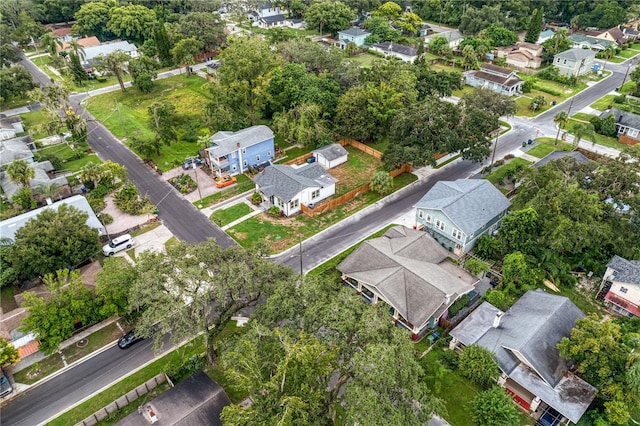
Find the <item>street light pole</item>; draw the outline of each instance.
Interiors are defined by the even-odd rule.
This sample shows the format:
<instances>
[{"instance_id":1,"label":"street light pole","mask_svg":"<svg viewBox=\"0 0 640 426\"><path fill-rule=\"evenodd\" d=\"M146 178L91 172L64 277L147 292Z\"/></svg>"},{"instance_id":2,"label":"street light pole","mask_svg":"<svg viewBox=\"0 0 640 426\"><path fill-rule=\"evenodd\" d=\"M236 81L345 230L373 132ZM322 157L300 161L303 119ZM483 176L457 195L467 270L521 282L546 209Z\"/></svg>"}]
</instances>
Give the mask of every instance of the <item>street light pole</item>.
<instances>
[{"instance_id":1,"label":"street light pole","mask_svg":"<svg viewBox=\"0 0 640 426\"><path fill-rule=\"evenodd\" d=\"M197 164L195 160L194 160L192 164L193 164L193 167L196 179L196 183L198 191L199 197L198 202L198 206L201 207L202 207L202 198L201 191L199 185L199 181L197 171Z\"/></svg>"},{"instance_id":2,"label":"street light pole","mask_svg":"<svg viewBox=\"0 0 640 426\"><path fill-rule=\"evenodd\" d=\"M634 65L632 60L629 63L621 84L620 89L621 90L625 83L631 67Z\"/></svg>"}]
</instances>

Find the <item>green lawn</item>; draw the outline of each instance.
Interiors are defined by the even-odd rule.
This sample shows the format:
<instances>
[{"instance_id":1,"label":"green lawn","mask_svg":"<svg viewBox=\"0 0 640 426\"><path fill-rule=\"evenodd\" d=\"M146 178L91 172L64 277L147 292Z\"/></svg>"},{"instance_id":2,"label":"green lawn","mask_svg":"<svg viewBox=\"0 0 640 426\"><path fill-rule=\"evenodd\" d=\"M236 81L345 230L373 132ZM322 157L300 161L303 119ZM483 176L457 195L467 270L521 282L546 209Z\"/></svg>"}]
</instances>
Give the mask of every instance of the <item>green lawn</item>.
<instances>
[{"instance_id":1,"label":"green lawn","mask_svg":"<svg viewBox=\"0 0 640 426\"><path fill-rule=\"evenodd\" d=\"M309 153L314 149L310 147L298 146L293 146L288 148L284 148L285 156L279 158L278 160L274 161L274 163L285 163L299 157Z\"/></svg>"},{"instance_id":2,"label":"green lawn","mask_svg":"<svg viewBox=\"0 0 640 426\"><path fill-rule=\"evenodd\" d=\"M570 117L572 118L579 121L589 122L589 120L595 115L583 113L577 113L575 114L574 114Z\"/></svg>"},{"instance_id":3,"label":"green lawn","mask_svg":"<svg viewBox=\"0 0 640 426\"><path fill-rule=\"evenodd\" d=\"M388 136L385 136L381 141L367 144L369 146L374 149L383 153L386 151L390 144L390 140L389 140Z\"/></svg>"},{"instance_id":4,"label":"green lawn","mask_svg":"<svg viewBox=\"0 0 640 426\"><path fill-rule=\"evenodd\" d=\"M52 154L54 155L63 161L62 171L75 172L79 171L83 166L90 162L93 162L98 164L102 162L95 153L87 154L81 153L77 155L66 143L48 146L38 151L37 157L47 154Z\"/></svg>"},{"instance_id":5,"label":"green lawn","mask_svg":"<svg viewBox=\"0 0 640 426\"><path fill-rule=\"evenodd\" d=\"M538 158L542 158L552 152L557 151L570 151L574 149L573 145L563 142L559 139L556 144L555 138L538 138L534 141L538 144L527 151L527 154L534 156Z\"/></svg>"},{"instance_id":6,"label":"green lawn","mask_svg":"<svg viewBox=\"0 0 640 426\"><path fill-rule=\"evenodd\" d=\"M193 203L199 209L213 205L253 189L255 185L247 175L240 174L236 175L237 183L220 191L205 197L201 200Z\"/></svg>"},{"instance_id":7,"label":"green lawn","mask_svg":"<svg viewBox=\"0 0 640 426\"><path fill-rule=\"evenodd\" d=\"M26 113L20 114L26 131L36 140L50 136L45 132L40 129L40 128L44 123L48 122L48 118L44 110L37 110Z\"/></svg>"},{"instance_id":8,"label":"green lawn","mask_svg":"<svg viewBox=\"0 0 640 426\"><path fill-rule=\"evenodd\" d=\"M64 349L62 352L66 360L69 364L95 351L116 340L122 336L122 333L115 322L87 336L87 341L88 341L87 345L83 347L79 347L75 344Z\"/></svg>"},{"instance_id":9,"label":"green lawn","mask_svg":"<svg viewBox=\"0 0 640 426\"><path fill-rule=\"evenodd\" d=\"M224 226L252 212L253 209L243 202L237 204L226 209L221 209L214 211L210 218L214 222L220 226Z\"/></svg>"},{"instance_id":10,"label":"green lawn","mask_svg":"<svg viewBox=\"0 0 640 426\"><path fill-rule=\"evenodd\" d=\"M552 101L559 103L571 96L570 94L561 96L552 95L535 89L525 95L521 96L516 99L516 104L517 110L515 114L521 116L534 117L553 107ZM529 109L532 99L537 96L542 96L547 100L547 104L535 111Z\"/></svg>"},{"instance_id":11,"label":"green lawn","mask_svg":"<svg viewBox=\"0 0 640 426\"><path fill-rule=\"evenodd\" d=\"M370 53L362 53L364 54L349 57L345 58L345 62L351 62L356 63L363 67L370 67L375 60L384 60L384 58L381 58Z\"/></svg>"},{"instance_id":12,"label":"green lawn","mask_svg":"<svg viewBox=\"0 0 640 426\"><path fill-rule=\"evenodd\" d=\"M618 64L626 61L627 59L623 57L617 56L615 56L611 58L610 57L609 62Z\"/></svg>"},{"instance_id":13,"label":"green lawn","mask_svg":"<svg viewBox=\"0 0 640 426\"><path fill-rule=\"evenodd\" d=\"M621 50L616 56L622 57L626 59L632 58L640 53L636 50L627 49L625 50Z\"/></svg>"},{"instance_id":14,"label":"green lawn","mask_svg":"<svg viewBox=\"0 0 640 426\"><path fill-rule=\"evenodd\" d=\"M595 102L590 105L591 108L601 111L604 111L610 107L613 103L613 101L616 96L614 95L606 95L601 98Z\"/></svg>"},{"instance_id":15,"label":"green lawn","mask_svg":"<svg viewBox=\"0 0 640 426\"><path fill-rule=\"evenodd\" d=\"M204 119L203 112L209 95L204 87L205 81L196 75L186 78L183 74L168 78L155 81L155 86L151 93L147 94L141 93L133 88L129 88L126 92L116 91L94 97L87 100L87 109L117 137L126 142L135 137L149 140L153 139L154 134L147 122L148 118L147 108L160 98L172 103L176 108L178 117L176 124L179 142L161 146L161 156L153 155L151 158L163 172L179 165L184 161L185 157L198 154L199 147L194 137L199 133L204 125Z\"/></svg>"},{"instance_id":16,"label":"green lawn","mask_svg":"<svg viewBox=\"0 0 640 426\"><path fill-rule=\"evenodd\" d=\"M620 150L624 149L627 146L617 141L617 138L598 134L597 133L595 141L589 140L590 142L594 142L597 144L601 145ZM572 119L570 119L566 126L566 130L570 133L572 133L573 128L579 121Z\"/></svg>"},{"instance_id":17,"label":"green lawn","mask_svg":"<svg viewBox=\"0 0 640 426\"><path fill-rule=\"evenodd\" d=\"M40 57L34 58L30 60L53 80L66 81L63 77L55 74L48 65L52 59L48 56L44 56Z\"/></svg>"},{"instance_id":18,"label":"green lawn","mask_svg":"<svg viewBox=\"0 0 640 426\"><path fill-rule=\"evenodd\" d=\"M291 218L271 218L264 214L252 217L228 229L228 234L244 247L252 247L255 241L267 241L275 254L299 243L299 238L305 239L312 236L382 198L379 194L368 192L346 203L313 218L300 214ZM410 173L405 173L394 178L394 192L416 180L416 176Z\"/></svg>"},{"instance_id":19,"label":"green lawn","mask_svg":"<svg viewBox=\"0 0 640 426\"><path fill-rule=\"evenodd\" d=\"M62 359L59 354L55 353L42 360L14 374L14 379L16 383L28 384L32 384L49 375L52 374L60 369L64 366Z\"/></svg>"},{"instance_id":20,"label":"green lawn","mask_svg":"<svg viewBox=\"0 0 640 426\"><path fill-rule=\"evenodd\" d=\"M503 182L507 174L514 170L519 166L526 167L531 163L525 159L519 158L514 158L507 163L499 167L484 178L488 180L495 185L499 185L501 181Z\"/></svg>"},{"instance_id":21,"label":"green lawn","mask_svg":"<svg viewBox=\"0 0 640 426\"><path fill-rule=\"evenodd\" d=\"M346 146L345 148L349 154L348 161L331 170L333 176L337 178L335 196L338 197L369 182L375 173L382 168L382 162L378 159L351 146Z\"/></svg>"},{"instance_id":22,"label":"green lawn","mask_svg":"<svg viewBox=\"0 0 640 426\"><path fill-rule=\"evenodd\" d=\"M473 92L474 88L474 87L466 85L461 88L463 89L457 89L452 91L452 96L456 97L461 98L466 94Z\"/></svg>"},{"instance_id":23,"label":"green lawn","mask_svg":"<svg viewBox=\"0 0 640 426\"><path fill-rule=\"evenodd\" d=\"M10 311L19 307L16 302L14 298L15 291L15 287L11 285L0 287L0 307L2 308L2 312L6 313Z\"/></svg>"}]
</instances>

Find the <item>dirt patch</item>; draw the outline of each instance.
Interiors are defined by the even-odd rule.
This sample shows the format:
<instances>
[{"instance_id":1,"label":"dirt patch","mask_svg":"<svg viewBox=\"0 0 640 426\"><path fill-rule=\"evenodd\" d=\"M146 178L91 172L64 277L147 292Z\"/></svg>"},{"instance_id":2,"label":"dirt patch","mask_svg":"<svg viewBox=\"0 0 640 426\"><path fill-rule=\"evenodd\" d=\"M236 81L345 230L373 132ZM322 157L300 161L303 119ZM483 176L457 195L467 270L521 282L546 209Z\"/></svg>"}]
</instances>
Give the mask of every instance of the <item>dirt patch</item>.
<instances>
[{"instance_id":1,"label":"dirt patch","mask_svg":"<svg viewBox=\"0 0 640 426\"><path fill-rule=\"evenodd\" d=\"M336 188L336 195L339 196L351 190L359 187L369 182L373 176L382 166L381 161L374 157L352 147L348 146L346 148L349 154L349 158L347 162L329 170L329 173L337 179Z\"/></svg>"}]
</instances>

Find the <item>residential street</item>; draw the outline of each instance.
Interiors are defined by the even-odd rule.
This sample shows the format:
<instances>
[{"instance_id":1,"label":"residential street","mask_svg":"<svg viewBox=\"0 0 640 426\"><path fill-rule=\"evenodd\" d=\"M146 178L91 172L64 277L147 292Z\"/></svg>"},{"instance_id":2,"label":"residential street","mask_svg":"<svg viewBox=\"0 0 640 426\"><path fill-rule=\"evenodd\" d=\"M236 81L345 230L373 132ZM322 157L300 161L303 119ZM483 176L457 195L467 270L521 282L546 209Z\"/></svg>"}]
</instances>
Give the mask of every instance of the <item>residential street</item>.
<instances>
[{"instance_id":1,"label":"residential street","mask_svg":"<svg viewBox=\"0 0 640 426\"><path fill-rule=\"evenodd\" d=\"M114 347L107 350L47 382L19 396L2 408L2 425L31 425L41 424L55 414L63 411L89 395L151 360L150 342L143 342L125 351ZM85 94L73 96L74 106L89 119L89 143L103 160L110 160L126 166L131 180L135 183L141 194L148 194L160 212L159 217L178 239L195 243L212 236L224 247L235 245L234 241L200 212L121 143L103 126L78 105ZM489 163L477 164L462 160L457 160L441 169L428 171L425 177L409 187L362 211L331 228L305 241L302 246L303 258L303 269L307 271L344 250L404 214L439 180L450 180L472 176ZM572 100L568 100L534 119L516 117L509 120L512 130L498 138L495 160L520 148L523 141L534 137L537 128L542 135L555 136L556 130L552 117L561 110L567 110ZM611 76L577 95L573 101L571 113L577 112L620 85L627 68L626 64L618 65L608 64L607 69L614 72ZM299 247L297 246L274 258L278 262L288 265L298 271L300 267ZM41 84L50 84L50 79L26 58L22 63Z\"/></svg>"}]
</instances>

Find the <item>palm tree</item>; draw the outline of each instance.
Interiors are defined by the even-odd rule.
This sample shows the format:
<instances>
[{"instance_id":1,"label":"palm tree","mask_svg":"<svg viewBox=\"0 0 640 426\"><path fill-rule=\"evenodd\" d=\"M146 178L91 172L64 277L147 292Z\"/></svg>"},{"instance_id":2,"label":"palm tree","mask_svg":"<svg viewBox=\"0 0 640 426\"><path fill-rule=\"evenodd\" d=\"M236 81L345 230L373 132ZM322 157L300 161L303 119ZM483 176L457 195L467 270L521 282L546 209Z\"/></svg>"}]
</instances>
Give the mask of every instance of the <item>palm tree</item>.
<instances>
[{"instance_id":1,"label":"palm tree","mask_svg":"<svg viewBox=\"0 0 640 426\"><path fill-rule=\"evenodd\" d=\"M62 46L60 39L51 32L46 32L40 39L41 47L48 49L50 56L57 56L57 47Z\"/></svg>"},{"instance_id":2,"label":"palm tree","mask_svg":"<svg viewBox=\"0 0 640 426\"><path fill-rule=\"evenodd\" d=\"M23 188L30 189L30 180L35 177L35 170L31 167L27 161L23 160L16 160L11 163L7 166L6 171L8 177L11 182L22 185Z\"/></svg>"},{"instance_id":3,"label":"palm tree","mask_svg":"<svg viewBox=\"0 0 640 426\"><path fill-rule=\"evenodd\" d=\"M567 124L569 117L567 112L565 111L561 111L554 116L553 120L558 126L558 130L555 138L554 145L558 144L557 143L560 131Z\"/></svg>"},{"instance_id":4,"label":"palm tree","mask_svg":"<svg viewBox=\"0 0 640 426\"><path fill-rule=\"evenodd\" d=\"M93 184L94 188L97 187L104 173L104 169L101 164L99 164L92 162L90 162L83 166L80 170L78 174L79 179L83 182L90 182Z\"/></svg>"},{"instance_id":5,"label":"palm tree","mask_svg":"<svg viewBox=\"0 0 640 426\"><path fill-rule=\"evenodd\" d=\"M606 67L607 63L608 60L615 55L616 51L616 47L613 43L609 45L602 51L602 53L605 58L605 63L604 63L602 71L604 71Z\"/></svg>"},{"instance_id":6,"label":"palm tree","mask_svg":"<svg viewBox=\"0 0 640 426\"><path fill-rule=\"evenodd\" d=\"M36 194L43 196L46 200L48 205L52 203L52 199L58 195L62 189L61 185L55 182L48 182L43 184L42 184L35 188Z\"/></svg>"},{"instance_id":7,"label":"palm tree","mask_svg":"<svg viewBox=\"0 0 640 426\"><path fill-rule=\"evenodd\" d=\"M556 32L555 32L551 39L553 41L554 49L554 53L558 53L558 51L560 44L566 40L568 36L567 35L567 29L565 28L561 28Z\"/></svg>"},{"instance_id":8,"label":"palm tree","mask_svg":"<svg viewBox=\"0 0 640 426\"><path fill-rule=\"evenodd\" d=\"M593 125L589 123L578 123L574 125L572 132L574 136L574 146L578 147L580 142L582 138L587 137L591 139L595 145L596 135Z\"/></svg>"},{"instance_id":9,"label":"palm tree","mask_svg":"<svg viewBox=\"0 0 640 426\"><path fill-rule=\"evenodd\" d=\"M84 61L86 57L84 47L77 42L77 40L72 40L69 42L69 46L71 49L78 57L81 61Z\"/></svg>"}]
</instances>

